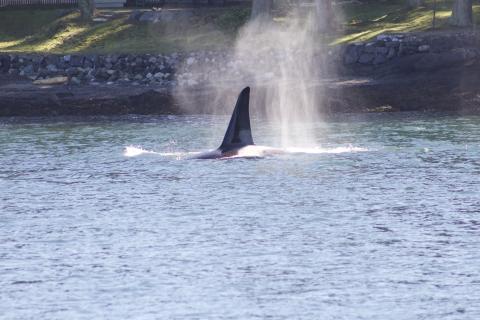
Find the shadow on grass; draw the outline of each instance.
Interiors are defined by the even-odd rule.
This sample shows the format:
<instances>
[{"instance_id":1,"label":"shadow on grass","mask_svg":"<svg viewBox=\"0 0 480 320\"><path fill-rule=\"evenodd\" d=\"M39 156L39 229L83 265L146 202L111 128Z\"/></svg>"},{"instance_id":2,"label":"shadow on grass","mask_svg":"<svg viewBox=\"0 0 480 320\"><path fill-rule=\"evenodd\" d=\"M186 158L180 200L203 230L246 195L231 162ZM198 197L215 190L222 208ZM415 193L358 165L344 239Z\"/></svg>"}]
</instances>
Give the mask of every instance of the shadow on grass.
<instances>
[{"instance_id":1,"label":"shadow on grass","mask_svg":"<svg viewBox=\"0 0 480 320\"><path fill-rule=\"evenodd\" d=\"M216 12L213 10L207 11L188 23L174 21L167 24L133 24L127 19L130 11L126 10L114 12L110 19L104 22L85 24L80 21L78 12L68 12L49 21L46 19L42 20L42 27L38 21L26 21L26 23L35 24L38 29L27 28L31 33L26 32L15 35L0 32L0 51L12 52L63 53L73 53L77 52L90 53L148 53L213 49L232 45L238 28L244 22L246 15L240 15L231 10L222 10ZM219 25L226 29L225 31L219 30ZM231 20L232 15L235 19Z\"/></svg>"}]
</instances>

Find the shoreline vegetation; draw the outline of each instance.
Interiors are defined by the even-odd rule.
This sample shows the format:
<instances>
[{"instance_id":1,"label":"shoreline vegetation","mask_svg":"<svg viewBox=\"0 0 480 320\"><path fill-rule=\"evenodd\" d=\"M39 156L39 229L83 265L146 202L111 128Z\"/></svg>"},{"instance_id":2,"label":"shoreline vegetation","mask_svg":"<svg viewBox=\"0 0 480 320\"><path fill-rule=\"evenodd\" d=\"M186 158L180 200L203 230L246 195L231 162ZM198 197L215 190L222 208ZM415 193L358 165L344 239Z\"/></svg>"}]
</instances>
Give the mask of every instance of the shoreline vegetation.
<instances>
[{"instance_id":1,"label":"shoreline vegetation","mask_svg":"<svg viewBox=\"0 0 480 320\"><path fill-rule=\"evenodd\" d=\"M140 17L150 15L151 10L98 10L93 23L82 23L77 12L70 9L28 10L0 10L0 116L99 115L208 113L209 109L200 107L179 109L178 88L182 89L182 102L196 101L197 105L208 104L215 92L211 85L216 73L223 70L219 63L234 44L237 33L249 18L249 9L246 5L221 8L202 8L174 10L162 10L164 22L154 23ZM432 30L432 5L429 0L424 8L409 10L400 1L349 3L337 8L343 22L331 36L321 38L318 51L326 58L321 61L326 80L312 84L312 89L323 92L321 112L326 114L348 112L435 111L480 113L480 89L474 85L480 81L480 35L475 29L456 29L448 26L451 4L444 2L436 10L436 29ZM210 61L210 80L192 66L204 61ZM256 89L257 99L261 100L266 85ZM480 22L480 5L474 7L475 20ZM277 12L275 23L285 23L281 12ZM234 97L236 88L224 83L226 93L230 90Z\"/></svg>"}]
</instances>

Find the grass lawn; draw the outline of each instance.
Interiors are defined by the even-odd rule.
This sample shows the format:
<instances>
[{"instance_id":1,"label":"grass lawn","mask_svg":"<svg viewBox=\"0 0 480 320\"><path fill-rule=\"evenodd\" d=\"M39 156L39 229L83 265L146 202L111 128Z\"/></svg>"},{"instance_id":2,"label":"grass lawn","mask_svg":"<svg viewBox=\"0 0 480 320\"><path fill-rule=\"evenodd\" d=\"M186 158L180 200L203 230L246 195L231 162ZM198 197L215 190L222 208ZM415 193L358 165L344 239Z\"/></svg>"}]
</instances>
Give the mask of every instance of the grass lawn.
<instances>
[{"instance_id":1,"label":"grass lawn","mask_svg":"<svg viewBox=\"0 0 480 320\"><path fill-rule=\"evenodd\" d=\"M343 17L343 25L342 23L343 34L334 38L332 42L334 44L368 40L382 33L392 33L432 30L433 12L433 0L427 0L425 7L412 10L404 7L405 0L392 0L383 2L375 1L368 1L363 4L351 4L343 7L340 13ZM437 0L436 23L436 30L447 30L452 28L448 23L448 19L451 14L451 10L453 1L449 0ZM474 7L474 21L480 21L480 5L476 4Z\"/></svg>"},{"instance_id":2,"label":"grass lawn","mask_svg":"<svg viewBox=\"0 0 480 320\"><path fill-rule=\"evenodd\" d=\"M0 12L0 52L27 52L70 53L79 52L102 53L143 53L185 51L204 49L217 49L231 46L238 30L249 18L249 8L240 6L224 8L198 8L187 23L174 21L166 25L134 24L127 20L131 10L122 9L114 10L97 10L97 18L104 18L103 20L86 24L79 22L79 13L70 9L5 10ZM410 10L404 7L405 0L391 0L382 2L365 0L360 3L351 3L338 8L339 26L337 32L328 37L330 43L334 44L368 40L381 33L392 32L422 31L432 29L432 0L428 0L425 8ZM449 29L448 23L451 7L451 0L438 0L437 21L437 29ZM474 9L476 21L480 21L480 5L476 5Z\"/></svg>"},{"instance_id":3,"label":"grass lawn","mask_svg":"<svg viewBox=\"0 0 480 320\"><path fill-rule=\"evenodd\" d=\"M235 38L236 30L247 21L249 14L248 8L238 7L239 8L197 9L195 15L189 19L188 23L173 21L167 25L153 24L149 25L132 23L127 20L132 10L97 10L96 18L103 18L107 20L85 24L80 21L78 12L71 10L18 10L0 11L0 51L7 52L38 52L61 53L86 52L95 53L139 53L185 51L204 49L213 49L230 46Z\"/></svg>"}]
</instances>

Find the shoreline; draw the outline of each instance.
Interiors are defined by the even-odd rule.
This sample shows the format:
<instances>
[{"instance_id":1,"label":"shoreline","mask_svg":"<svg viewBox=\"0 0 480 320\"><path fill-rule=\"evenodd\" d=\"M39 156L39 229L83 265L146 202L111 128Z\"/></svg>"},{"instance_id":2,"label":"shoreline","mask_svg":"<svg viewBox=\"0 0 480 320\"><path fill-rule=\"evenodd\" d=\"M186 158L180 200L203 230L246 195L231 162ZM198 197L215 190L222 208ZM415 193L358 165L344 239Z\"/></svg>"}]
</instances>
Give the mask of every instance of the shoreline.
<instances>
[{"instance_id":1,"label":"shoreline","mask_svg":"<svg viewBox=\"0 0 480 320\"><path fill-rule=\"evenodd\" d=\"M246 61L229 61L228 52L211 52L175 53L171 55L109 55L105 56L85 55L48 55L0 54L0 117L21 116L82 116L188 114L222 113L223 107L212 105L221 88L222 95L236 96L242 85L249 82L242 73ZM322 114L418 111L462 112L480 114L480 88L476 84L480 83L480 36L475 32L460 32L388 35L380 35L374 41L324 48L318 52L318 67L322 67L324 78L310 84L309 89L320 98L318 111ZM263 85L252 86L253 92L252 106L261 106L269 84L268 78ZM226 64L231 68L232 80L217 85L214 79L224 72ZM257 107L253 112L261 114L265 111ZM204 74L204 70L208 70L208 79ZM272 73L270 80L275 79L276 75ZM278 52L271 56L278 59ZM183 93L179 98L178 89Z\"/></svg>"},{"instance_id":2,"label":"shoreline","mask_svg":"<svg viewBox=\"0 0 480 320\"><path fill-rule=\"evenodd\" d=\"M0 85L0 117L91 116L153 115L228 114L230 105L211 107L219 88L206 88L192 89L182 96L181 104L173 89L160 86L138 87L115 85L77 86L61 85L37 85L17 81L4 85ZM474 84L480 82L480 67L445 69L431 74L417 73L406 75L392 75L381 79L357 77L325 81L309 88L322 93L318 113L325 115L330 115L346 113L375 113L412 111L417 112L448 112L480 114L480 88ZM252 92L252 114L261 115L266 112L260 108L268 87L253 87ZM236 97L238 87L224 87L225 95ZM186 106L189 101L193 102L191 106Z\"/></svg>"}]
</instances>

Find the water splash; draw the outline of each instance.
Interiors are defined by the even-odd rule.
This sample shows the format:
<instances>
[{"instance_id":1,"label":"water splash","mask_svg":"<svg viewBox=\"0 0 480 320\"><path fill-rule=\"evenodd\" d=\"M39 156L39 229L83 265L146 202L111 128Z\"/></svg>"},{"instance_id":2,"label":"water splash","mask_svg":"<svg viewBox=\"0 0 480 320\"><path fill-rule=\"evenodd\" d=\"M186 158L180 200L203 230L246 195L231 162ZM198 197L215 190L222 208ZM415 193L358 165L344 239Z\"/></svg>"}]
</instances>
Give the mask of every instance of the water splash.
<instances>
[{"instance_id":1,"label":"water splash","mask_svg":"<svg viewBox=\"0 0 480 320\"><path fill-rule=\"evenodd\" d=\"M316 62L316 51L314 35L315 14L302 15L298 10L294 10L286 23L265 23L261 20L251 21L242 31L237 41L235 51L235 59L242 61L244 57L249 56L257 63L244 66L249 79L257 87L264 87L265 95L263 101L266 114L269 120L273 122L275 127L281 129L275 135L280 138L275 142L283 147L299 146L306 147L315 145L317 140L312 126L318 119L319 96L312 86L316 83L321 73L320 67Z\"/></svg>"},{"instance_id":2,"label":"water splash","mask_svg":"<svg viewBox=\"0 0 480 320\"><path fill-rule=\"evenodd\" d=\"M233 156L224 158L245 158L264 157L269 154L273 155L290 154L335 154L346 153L363 152L372 151L366 148L356 147L352 146L327 148L318 147L306 148L292 147L276 149L271 147L252 145L241 149L239 153ZM151 154L166 157L172 157L178 160L183 160L199 154L205 151L175 152L158 152L144 149L140 147L128 146L124 150L124 157L135 157L147 154Z\"/></svg>"},{"instance_id":3,"label":"water splash","mask_svg":"<svg viewBox=\"0 0 480 320\"><path fill-rule=\"evenodd\" d=\"M126 146L128 147L125 147L123 155L127 157L134 157L139 156L143 154L155 154L157 153L152 151L141 149L143 148L131 146Z\"/></svg>"},{"instance_id":4,"label":"water splash","mask_svg":"<svg viewBox=\"0 0 480 320\"><path fill-rule=\"evenodd\" d=\"M245 86L252 87L251 114L264 113L271 125L275 145L285 147L311 147L316 145L318 140L313 125L320 120L319 112L322 102L322 96L318 84L324 73L322 65L323 50L316 27L317 21L323 19L313 7L306 11L299 8L293 8L285 19L266 22L260 19L251 21L241 29L231 52L219 60L186 64L180 73L182 77L188 75L193 81L213 92L208 100L200 103L190 95L192 91L187 85L182 87L181 80L176 92L179 103L186 108L198 111L200 104L203 112L230 114L237 94ZM203 107L204 103L210 106Z\"/></svg>"},{"instance_id":5,"label":"water splash","mask_svg":"<svg viewBox=\"0 0 480 320\"><path fill-rule=\"evenodd\" d=\"M146 150L140 147L130 146L126 146L128 147L125 147L123 155L126 157L136 157L141 155L150 154L158 155L168 157L181 157L186 155L188 153L182 152L159 152L148 150Z\"/></svg>"}]
</instances>

